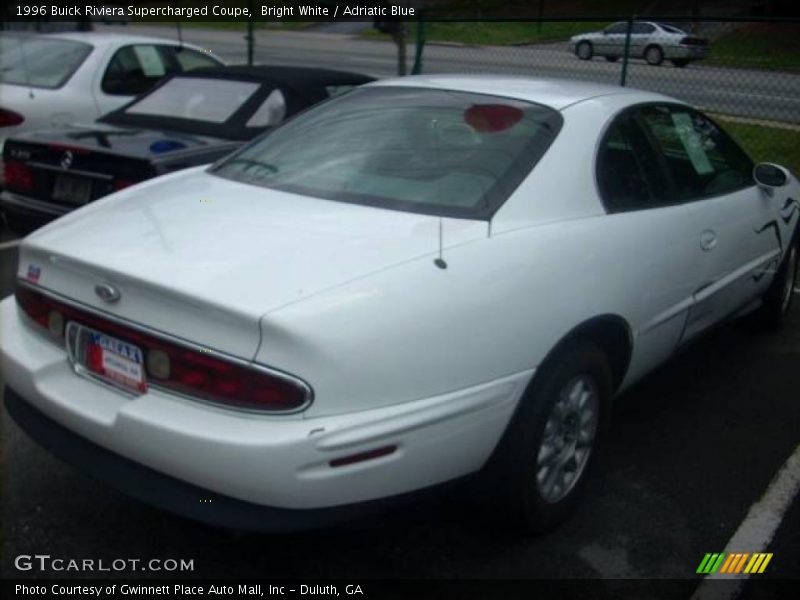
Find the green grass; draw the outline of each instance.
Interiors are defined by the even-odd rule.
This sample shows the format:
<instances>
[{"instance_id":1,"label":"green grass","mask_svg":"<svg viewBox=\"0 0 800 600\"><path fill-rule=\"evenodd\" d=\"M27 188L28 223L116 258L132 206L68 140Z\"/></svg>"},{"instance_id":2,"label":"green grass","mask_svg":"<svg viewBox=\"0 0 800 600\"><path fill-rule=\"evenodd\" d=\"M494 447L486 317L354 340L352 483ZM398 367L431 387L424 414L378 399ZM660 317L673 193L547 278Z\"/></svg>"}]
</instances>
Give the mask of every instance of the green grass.
<instances>
[{"instance_id":1,"label":"green grass","mask_svg":"<svg viewBox=\"0 0 800 600\"><path fill-rule=\"evenodd\" d=\"M594 0L448 0L431 3L425 11L438 17L453 18L465 17L472 18L506 18L510 16L517 18L526 18L572 16L584 17L595 16L602 18L607 15L627 15L634 14L642 9L643 0L605 0L601 3Z\"/></svg>"},{"instance_id":2,"label":"green grass","mask_svg":"<svg viewBox=\"0 0 800 600\"><path fill-rule=\"evenodd\" d=\"M435 21L426 23L425 34L427 42L439 42L458 43L470 45L514 45L529 44L567 39L573 35L580 33L599 30L606 26L608 22L547 22L497 21L465 22L453 21ZM367 29L362 33L363 37L374 39L389 39L389 36L372 29ZM416 39L417 25L412 21L409 25L409 36L411 40Z\"/></svg>"},{"instance_id":3,"label":"green grass","mask_svg":"<svg viewBox=\"0 0 800 600\"><path fill-rule=\"evenodd\" d=\"M790 169L796 174L800 174L800 130L785 129L761 125L737 122L728 120L723 117L717 117L727 132L735 138L748 153L755 162L765 161L780 164Z\"/></svg>"},{"instance_id":4,"label":"green grass","mask_svg":"<svg viewBox=\"0 0 800 600\"><path fill-rule=\"evenodd\" d=\"M800 24L776 23L764 23L760 24L748 24L722 36L711 43L709 57L706 62L728 66L747 67L774 70L800 70Z\"/></svg>"}]
</instances>

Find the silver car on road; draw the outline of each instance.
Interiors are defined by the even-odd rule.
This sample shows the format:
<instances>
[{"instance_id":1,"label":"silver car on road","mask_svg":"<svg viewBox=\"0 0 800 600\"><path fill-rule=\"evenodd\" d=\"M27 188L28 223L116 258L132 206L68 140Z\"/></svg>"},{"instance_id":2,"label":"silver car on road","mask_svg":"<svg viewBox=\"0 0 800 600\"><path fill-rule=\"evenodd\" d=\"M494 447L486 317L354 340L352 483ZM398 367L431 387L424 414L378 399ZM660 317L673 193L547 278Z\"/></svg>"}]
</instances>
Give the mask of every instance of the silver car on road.
<instances>
[{"instance_id":1,"label":"silver car on road","mask_svg":"<svg viewBox=\"0 0 800 600\"><path fill-rule=\"evenodd\" d=\"M632 21L630 28L629 57L642 58L650 65L659 65L667 58L675 67L684 67L691 61L705 58L708 53L708 39L695 36L668 24L654 22ZM624 54L629 22L617 22L600 31L587 33L574 36L570 39L570 48L580 59L588 60L597 55L603 56L610 61L615 61Z\"/></svg>"}]
</instances>

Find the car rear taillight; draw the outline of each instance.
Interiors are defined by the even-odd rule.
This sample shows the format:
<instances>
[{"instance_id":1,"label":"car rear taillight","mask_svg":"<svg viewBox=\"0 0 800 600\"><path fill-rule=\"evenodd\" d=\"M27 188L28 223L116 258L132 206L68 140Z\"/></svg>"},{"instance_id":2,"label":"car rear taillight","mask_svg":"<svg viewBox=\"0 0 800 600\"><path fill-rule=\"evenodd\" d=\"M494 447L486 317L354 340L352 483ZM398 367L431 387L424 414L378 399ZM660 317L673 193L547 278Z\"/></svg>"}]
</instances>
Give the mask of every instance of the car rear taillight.
<instances>
[{"instance_id":1,"label":"car rear taillight","mask_svg":"<svg viewBox=\"0 0 800 600\"><path fill-rule=\"evenodd\" d=\"M34 186L34 181L32 171L28 166L21 162L12 160L4 162L4 176L5 186L13 191L17 190L24 191L32 190Z\"/></svg>"},{"instance_id":2,"label":"car rear taillight","mask_svg":"<svg viewBox=\"0 0 800 600\"><path fill-rule=\"evenodd\" d=\"M234 407L273 412L284 412L296 410L305 406L310 398L310 389L299 381L259 366L223 357L213 351L181 345L78 309L68 304L55 300L24 285L17 285L15 295L18 305L31 320L54 336L63 340L66 322L73 321L138 346L144 352L149 384L195 398Z\"/></svg>"},{"instance_id":3,"label":"car rear taillight","mask_svg":"<svg viewBox=\"0 0 800 600\"><path fill-rule=\"evenodd\" d=\"M15 126L20 124L24 122L24 116L14 111L7 109L0 108L0 127Z\"/></svg>"}]
</instances>

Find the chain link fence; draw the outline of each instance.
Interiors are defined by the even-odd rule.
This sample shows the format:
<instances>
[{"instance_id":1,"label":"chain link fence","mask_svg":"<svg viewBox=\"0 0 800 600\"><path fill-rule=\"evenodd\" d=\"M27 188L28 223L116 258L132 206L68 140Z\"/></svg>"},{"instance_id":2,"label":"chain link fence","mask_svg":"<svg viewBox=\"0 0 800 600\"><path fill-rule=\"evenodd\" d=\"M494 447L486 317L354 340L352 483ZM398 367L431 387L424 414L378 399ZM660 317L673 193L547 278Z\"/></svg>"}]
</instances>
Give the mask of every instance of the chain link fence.
<instances>
[{"instance_id":1,"label":"chain link fence","mask_svg":"<svg viewBox=\"0 0 800 600\"><path fill-rule=\"evenodd\" d=\"M494 22L420 22L409 26L410 37L422 49L414 68L421 73L491 73L564 78L627 86L665 94L699 107L723 123L756 160L768 160L787 165L796 173L800 171L800 21L756 20L698 21L691 18L670 17L669 22L625 20L614 23L594 20L573 20Z\"/></svg>"}]
</instances>

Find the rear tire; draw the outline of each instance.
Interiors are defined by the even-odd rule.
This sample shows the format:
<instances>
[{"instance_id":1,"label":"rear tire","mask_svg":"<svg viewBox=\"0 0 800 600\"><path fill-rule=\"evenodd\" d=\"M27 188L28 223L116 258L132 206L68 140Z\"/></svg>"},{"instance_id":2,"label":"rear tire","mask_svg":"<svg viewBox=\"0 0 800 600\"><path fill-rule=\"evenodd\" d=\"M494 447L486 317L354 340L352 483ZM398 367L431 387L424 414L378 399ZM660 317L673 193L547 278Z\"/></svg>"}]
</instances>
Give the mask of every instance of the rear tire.
<instances>
[{"instance_id":1,"label":"rear tire","mask_svg":"<svg viewBox=\"0 0 800 600\"><path fill-rule=\"evenodd\" d=\"M582 60L589 60L594 56L593 47L591 43L587 41L583 41L578 43L575 50L576 56Z\"/></svg>"},{"instance_id":2,"label":"rear tire","mask_svg":"<svg viewBox=\"0 0 800 600\"><path fill-rule=\"evenodd\" d=\"M686 67L689 63L690 61L687 59L672 59L671 62L675 67L680 68Z\"/></svg>"},{"instance_id":3,"label":"rear tire","mask_svg":"<svg viewBox=\"0 0 800 600\"><path fill-rule=\"evenodd\" d=\"M772 283L762 298L763 304L755 314L762 326L768 329L776 329L784 324L793 304L795 294L794 289L798 284L798 270L800 263L800 241L796 234L778 270Z\"/></svg>"},{"instance_id":4,"label":"rear tire","mask_svg":"<svg viewBox=\"0 0 800 600\"><path fill-rule=\"evenodd\" d=\"M619 57L617 56L613 56L607 55L605 57L608 62L615 62L617 61Z\"/></svg>"},{"instance_id":5,"label":"rear tire","mask_svg":"<svg viewBox=\"0 0 800 600\"><path fill-rule=\"evenodd\" d=\"M663 61L664 57L664 53L660 47L656 45L652 45L645 50L644 57L646 61L649 65L656 66L660 65Z\"/></svg>"},{"instance_id":6,"label":"rear tire","mask_svg":"<svg viewBox=\"0 0 800 600\"><path fill-rule=\"evenodd\" d=\"M487 466L483 483L493 504L493 513L530 533L541 533L551 530L571 516L584 492L588 475L596 461L605 417L612 391L612 379L608 361L602 351L589 340L574 340L544 363L521 400L515 416Z\"/></svg>"}]
</instances>

